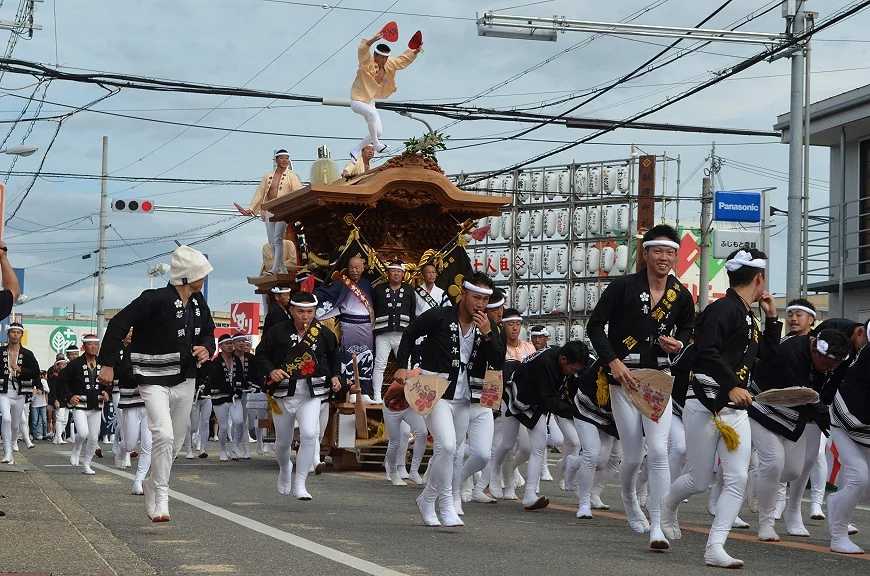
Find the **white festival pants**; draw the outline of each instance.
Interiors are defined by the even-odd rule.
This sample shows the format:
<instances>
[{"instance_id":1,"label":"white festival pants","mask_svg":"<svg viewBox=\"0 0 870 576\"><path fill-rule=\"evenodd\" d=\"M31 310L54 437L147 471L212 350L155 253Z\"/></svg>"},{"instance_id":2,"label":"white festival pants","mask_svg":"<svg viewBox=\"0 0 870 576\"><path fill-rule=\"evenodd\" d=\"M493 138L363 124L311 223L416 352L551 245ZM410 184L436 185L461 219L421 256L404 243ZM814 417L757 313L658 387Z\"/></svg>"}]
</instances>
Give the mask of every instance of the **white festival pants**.
<instances>
[{"instance_id":1,"label":"white festival pants","mask_svg":"<svg viewBox=\"0 0 870 576\"><path fill-rule=\"evenodd\" d=\"M69 417L69 408L63 407L55 408L55 435L53 443L58 444L62 444L63 436L65 432Z\"/></svg>"},{"instance_id":2,"label":"white festival pants","mask_svg":"<svg viewBox=\"0 0 870 576\"><path fill-rule=\"evenodd\" d=\"M659 421L654 422L641 414L628 398L621 386L609 385L613 417L622 443L623 455L621 470L622 498L627 513L640 510L636 489L637 474L641 464L646 446L646 464L648 476L649 493L647 501L647 509L650 515L650 523L654 526L660 524L662 500L670 487L670 470L668 458L668 438L670 434L672 414L672 406L670 398Z\"/></svg>"},{"instance_id":3,"label":"white festival pants","mask_svg":"<svg viewBox=\"0 0 870 576\"><path fill-rule=\"evenodd\" d=\"M272 413L276 436L275 450L280 469L279 482L289 490L293 477L293 465L290 458L295 426L298 422L300 441L296 462L296 490L305 490L305 482L314 460L318 445L321 398L311 397L305 385L297 383L295 395L276 399L282 410L281 414Z\"/></svg>"},{"instance_id":4,"label":"white festival pants","mask_svg":"<svg viewBox=\"0 0 870 576\"><path fill-rule=\"evenodd\" d=\"M213 410L213 406L211 398L197 400L198 408L198 421L196 425L201 451L206 452L207 444L210 434L210 421Z\"/></svg>"},{"instance_id":5,"label":"white festival pants","mask_svg":"<svg viewBox=\"0 0 870 576\"><path fill-rule=\"evenodd\" d=\"M672 414L670 431L668 441L668 458L671 478L674 479L681 475L684 467L686 454L686 440L685 429L682 418Z\"/></svg>"},{"instance_id":6,"label":"white festival pants","mask_svg":"<svg viewBox=\"0 0 870 576\"><path fill-rule=\"evenodd\" d=\"M715 516L708 536L707 545L724 544L732 525L740 510L744 497L752 444L750 420L746 411L724 408L718 413L721 420L732 427L739 436L739 443L734 451L729 451L713 421L713 415L696 399L687 399L683 413L683 421L688 439L685 471L671 486L664 505L674 509L685 499L692 495L706 491L713 480L715 461L719 457L719 471L723 480L722 492L715 505Z\"/></svg>"},{"instance_id":7,"label":"white festival pants","mask_svg":"<svg viewBox=\"0 0 870 576\"><path fill-rule=\"evenodd\" d=\"M148 477L153 481L157 498L168 501L169 483L173 460L180 450L190 425L190 413L195 390L195 379L189 378L174 386L146 385L139 385L140 395L144 402L152 439L151 464Z\"/></svg>"},{"instance_id":8,"label":"white festival pants","mask_svg":"<svg viewBox=\"0 0 870 576\"><path fill-rule=\"evenodd\" d=\"M375 152L379 152L382 147L380 140L383 128L381 119L378 111L375 106L374 102L369 103L355 100L352 100L350 107L353 112L363 116L367 124L368 130L368 135L357 144L352 153L356 158L360 157L362 148L369 144L373 145Z\"/></svg>"},{"instance_id":9,"label":"white festival pants","mask_svg":"<svg viewBox=\"0 0 870 576\"><path fill-rule=\"evenodd\" d=\"M25 397L19 394L10 386L8 392L0 395L0 417L2 417L2 430L4 449L4 459L11 459L13 454L13 446L17 438L17 433L19 429L25 402Z\"/></svg>"},{"instance_id":10,"label":"white festival pants","mask_svg":"<svg viewBox=\"0 0 870 576\"><path fill-rule=\"evenodd\" d=\"M221 455L227 455L227 443L230 431L230 425L231 411L233 403L228 401L212 406L217 419L218 425L218 437ZM231 446L236 449L237 447L234 441Z\"/></svg>"},{"instance_id":11,"label":"white festival pants","mask_svg":"<svg viewBox=\"0 0 870 576\"><path fill-rule=\"evenodd\" d=\"M495 447L492 457L492 476L491 481L496 482L501 481L505 488L514 487L514 468L528 460L530 451L529 435L526 429L516 417L502 417L500 441ZM508 455L517 445L516 456L509 465L505 465L505 461ZM502 478L498 479L501 472Z\"/></svg>"},{"instance_id":12,"label":"white festival pants","mask_svg":"<svg viewBox=\"0 0 870 576\"><path fill-rule=\"evenodd\" d=\"M437 401L431 412L425 418L427 427L433 438L433 452L429 466L430 470L428 480L422 494L425 501L434 502L440 497L452 506L453 495L458 494L461 487L461 479L462 453L459 449L461 439L465 437L469 425L470 400L448 400L442 399Z\"/></svg>"},{"instance_id":13,"label":"white festival pants","mask_svg":"<svg viewBox=\"0 0 870 576\"><path fill-rule=\"evenodd\" d=\"M375 403L379 403L381 398L384 375L388 362L390 352L397 356L402 336L402 332L387 332L375 336L375 358L372 378L373 388L373 399Z\"/></svg>"},{"instance_id":14,"label":"white festival pants","mask_svg":"<svg viewBox=\"0 0 870 576\"><path fill-rule=\"evenodd\" d=\"M401 423L405 422L415 436L411 467L411 473L418 473L425 452L428 432L424 418L409 407L399 411L394 411L384 406L383 412L385 427L389 440L385 459L390 471L398 471L404 469L405 463L404 437L406 434Z\"/></svg>"},{"instance_id":15,"label":"white festival pants","mask_svg":"<svg viewBox=\"0 0 870 576\"><path fill-rule=\"evenodd\" d=\"M280 273L288 273L284 261L284 241L287 228L287 222L283 221L271 221L271 216L268 212L264 212L263 217L265 223L267 238L273 253L273 263L270 272L277 274Z\"/></svg>"},{"instance_id":16,"label":"white festival pants","mask_svg":"<svg viewBox=\"0 0 870 576\"><path fill-rule=\"evenodd\" d=\"M784 515L788 520L796 525L802 524L801 504L809 479L819 457L820 446L823 446L821 430L814 422L808 422L800 439L804 442L803 459L800 472L796 480L789 483L787 494L787 505Z\"/></svg>"},{"instance_id":17,"label":"white festival pants","mask_svg":"<svg viewBox=\"0 0 870 576\"><path fill-rule=\"evenodd\" d=\"M827 477L828 477L827 451L828 439L821 435L820 440L818 454L810 472L811 502L816 505L821 506L824 500Z\"/></svg>"},{"instance_id":18,"label":"white festival pants","mask_svg":"<svg viewBox=\"0 0 870 576\"><path fill-rule=\"evenodd\" d=\"M572 418L566 418L554 415L550 422L550 434L552 439L554 429L558 429L561 433L561 440L558 447L562 456L559 462L558 468L564 479L564 475L569 456L578 456L580 448L580 441ZM547 465L545 460L544 465ZM553 420L555 420L555 427Z\"/></svg>"},{"instance_id":19,"label":"white festival pants","mask_svg":"<svg viewBox=\"0 0 870 576\"><path fill-rule=\"evenodd\" d=\"M577 471L577 491L581 506L589 502L594 481L596 468L604 468L608 463L614 444L615 438L606 433L600 431L595 425L580 419L574 418L574 424L581 448L580 455L580 465Z\"/></svg>"},{"instance_id":20,"label":"white festival pants","mask_svg":"<svg viewBox=\"0 0 870 576\"><path fill-rule=\"evenodd\" d=\"M234 398L230 404L231 436L235 449L240 453L244 451L243 447L247 441L246 428L246 420L245 399L243 395L241 398Z\"/></svg>"},{"instance_id":21,"label":"white festival pants","mask_svg":"<svg viewBox=\"0 0 870 576\"><path fill-rule=\"evenodd\" d=\"M460 443L465 449L459 448L467 457L462 467L461 477L463 481L470 476L486 468L491 457L494 432L494 415L492 409L482 406L478 403L472 403L469 410L469 421L466 438Z\"/></svg>"},{"instance_id":22,"label":"white festival pants","mask_svg":"<svg viewBox=\"0 0 870 576\"><path fill-rule=\"evenodd\" d=\"M81 464L85 466L90 465L98 445L101 422L102 410L91 410L73 409L72 413L77 432L77 436L72 449L73 453L81 458Z\"/></svg>"},{"instance_id":23,"label":"white festival pants","mask_svg":"<svg viewBox=\"0 0 870 576\"><path fill-rule=\"evenodd\" d=\"M842 467L839 475L838 490L828 496L828 502L827 511L832 539L841 538L848 538L848 525L851 521L856 506L863 501L870 501L870 447L861 445L856 442L843 430L837 427L831 427L831 439L837 448L840 462Z\"/></svg>"},{"instance_id":24,"label":"white festival pants","mask_svg":"<svg viewBox=\"0 0 870 576\"><path fill-rule=\"evenodd\" d=\"M803 469L807 448L808 429L795 443L767 429L754 419L750 419L752 438L752 445L757 454L756 484L755 489L758 500L759 523L768 523L769 527L773 527L778 492L780 483L795 482L799 477Z\"/></svg>"},{"instance_id":25,"label":"white festival pants","mask_svg":"<svg viewBox=\"0 0 870 576\"><path fill-rule=\"evenodd\" d=\"M138 443L140 447L135 480L140 482L144 480L150 467L152 446L152 437L148 425L148 419L146 410L144 406L124 408L123 446L123 451L128 453L135 451Z\"/></svg>"},{"instance_id":26,"label":"white festival pants","mask_svg":"<svg viewBox=\"0 0 870 576\"><path fill-rule=\"evenodd\" d=\"M528 460L526 480L524 491L523 504L528 505L534 503L538 496L541 474L547 447L548 428L548 415L542 415L538 420L534 427L528 430L530 448Z\"/></svg>"}]
</instances>

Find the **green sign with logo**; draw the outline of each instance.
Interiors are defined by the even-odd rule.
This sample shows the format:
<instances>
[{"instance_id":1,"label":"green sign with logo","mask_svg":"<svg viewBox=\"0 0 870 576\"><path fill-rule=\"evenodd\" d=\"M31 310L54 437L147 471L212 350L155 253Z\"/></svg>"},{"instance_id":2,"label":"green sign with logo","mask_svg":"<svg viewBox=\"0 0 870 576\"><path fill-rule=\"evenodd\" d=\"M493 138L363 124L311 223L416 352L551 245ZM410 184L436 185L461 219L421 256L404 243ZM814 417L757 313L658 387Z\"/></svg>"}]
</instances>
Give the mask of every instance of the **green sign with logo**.
<instances>
[{"instance_id":1,"label":"green sign with logo","mask_svg":"<svg viewBox=\"0 0 870 576\"><path fill-rule=\"evenodd\" d=\"M68 347L77 345L78 337L72 328L63 326L59 326L50 333L49 338L49 347L56 353L65 352Z\"/></svg>"}]
</instances>

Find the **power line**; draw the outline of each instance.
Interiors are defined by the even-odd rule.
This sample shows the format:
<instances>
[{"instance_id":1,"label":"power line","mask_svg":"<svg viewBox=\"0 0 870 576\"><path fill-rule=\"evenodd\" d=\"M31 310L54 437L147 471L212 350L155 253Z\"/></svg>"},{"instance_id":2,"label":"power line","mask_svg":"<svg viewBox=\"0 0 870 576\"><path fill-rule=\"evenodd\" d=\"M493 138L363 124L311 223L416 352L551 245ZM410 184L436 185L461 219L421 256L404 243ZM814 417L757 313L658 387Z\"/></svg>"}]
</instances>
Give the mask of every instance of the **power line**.
<instances>
[{"instance_id":1,"label":"power line","mask_svg":"<svg viewBox=\"0 0 870 576\"><path fill-rule=\"evenodd\" d=\"M86 281L97 276L97 271L39 295L31 298L21 305L29 304ZM257 219L256 217L250 217L241 222L216 232L202 239L191 242L187 244L191 246L200 244L221 236L233 231ZM117 264L106 267L106 270L118 269L131 266L156 259L171 254L174 249L144 258L142 258L121 264Z\"/></svg>"},{"instance_id":2,"label":"power line","mask_svg":"<svg viewBox=\"0 0 870 576\"><path fill-rule=\"evenodd\" d=\"M712 78L659 104L642 111L616 123L612 126L598 131L572 143L561 146L513 165L471 180L466 184L470 185L490 177L521 168L590 141L627 124L643 118L683 100L767 59L785 51L809 38L813 35L867 8L870 4L870 0L864 0L860 2L855 2L829 17L818 22L815 27L794 36L787 41L747 59L735 65L720 71Z\"/></svg>"},{"instance_id":3,"label":"power line","mask_svg":"<svg viewBox=\"0 0 870 576\"><path fill-rule=\"evenodd\" d=\"M379 13L379 17L386 13L376 9L371 9L352 7L346 7L322 3L302 2L287 0L261 0L264 2L283 4L307 7L313 7L325 9L369 13ZM476 18L422 13L389 11L391 14L403 16L410 16L461 21L476 21ZM532 4L540 3L539 1Z\"/></svg>"},{"instance_id":4,"label":"power line","mask_svg":"<svg viewBox=\"0 0 870 576\"><path fill-rule=\"evenodd\" d=\"M244 82L242 86L246 87L301 41L315 28L333 12L332 8L299 35L294 38L287 46L254 74ZM148 152L141 156L136 160L118 169L117 171L122 171L140 162L175 141L188 131L189 127L185 128L168 140L162 143ZM193 123L198 124L223 104L230 100L231 96L228 95L215 106L209 109ZM344 1L340 0L339 4Z\"/></svg>"}]
</instances>

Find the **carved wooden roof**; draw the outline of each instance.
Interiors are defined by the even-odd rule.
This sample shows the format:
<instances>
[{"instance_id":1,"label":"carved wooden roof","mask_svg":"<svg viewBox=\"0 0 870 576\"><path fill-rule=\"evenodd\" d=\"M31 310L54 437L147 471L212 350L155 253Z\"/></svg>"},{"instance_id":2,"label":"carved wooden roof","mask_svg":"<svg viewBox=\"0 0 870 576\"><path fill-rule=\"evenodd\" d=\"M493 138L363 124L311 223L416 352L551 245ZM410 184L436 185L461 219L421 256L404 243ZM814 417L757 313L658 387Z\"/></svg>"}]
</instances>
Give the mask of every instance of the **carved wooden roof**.
<instances>
[{"instance_id":1,"label":"carved wooden roof","mask_svg":"<svg viewBox=\"0 0 870 576\"><path fill-rule=\"evenodd\" d=\"M360 230L362 239L386 257L397 256L415 260L425 249L442 247L455 236L462 221L499 214L502 206L511 200L505 196L484 196L461 191L441 172L416 165L399 167L386 167L371 171L352 180L308 186L263 205L277 218L290 222L302 221L309 248L318 253L330 254L344 243L349 231L348 220L356 223Z\"/></svg>"}]
</instances>

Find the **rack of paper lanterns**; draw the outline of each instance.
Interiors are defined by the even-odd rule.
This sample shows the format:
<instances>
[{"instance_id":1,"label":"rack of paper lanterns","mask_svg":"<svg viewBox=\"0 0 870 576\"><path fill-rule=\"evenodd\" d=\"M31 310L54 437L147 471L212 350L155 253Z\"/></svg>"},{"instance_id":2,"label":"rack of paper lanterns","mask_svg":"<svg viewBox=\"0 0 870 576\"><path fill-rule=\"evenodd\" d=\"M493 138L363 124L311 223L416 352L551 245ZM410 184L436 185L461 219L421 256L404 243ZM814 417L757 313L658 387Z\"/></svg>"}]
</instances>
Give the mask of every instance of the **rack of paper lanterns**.
<instances>
[{"instance_id":1,"label":"rack of paper lanterns","mask_svg":"<svg viewBox=\"0 0 870 576\"><path fill-rule=\"evenodd\" d=\"M540 324L548 326L552 344L560 345L569 339L585 339L585 323L610 278L633 270L634 250L631 242L636 226L636 197L633 193L635 178L632 159L536 168L494 177L466 188L484 194L512 194L514 199L501 215L481 220L480 226L489 226L487 237L480 241L471 240L468 250L474 269L487 272L505 293L509 304L519 310L528 320L527 325Z\"/></svg>"}]
</instances>

